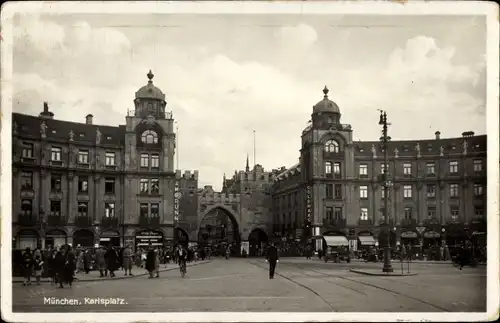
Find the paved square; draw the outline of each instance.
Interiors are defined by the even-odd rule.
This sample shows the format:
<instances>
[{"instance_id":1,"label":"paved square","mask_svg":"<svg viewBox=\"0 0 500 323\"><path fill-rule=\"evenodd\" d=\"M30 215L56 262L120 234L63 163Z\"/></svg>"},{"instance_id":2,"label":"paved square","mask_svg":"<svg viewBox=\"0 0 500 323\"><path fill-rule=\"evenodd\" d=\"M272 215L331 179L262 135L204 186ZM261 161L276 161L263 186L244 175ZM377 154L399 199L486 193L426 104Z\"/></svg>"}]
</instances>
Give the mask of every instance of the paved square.
<instances>
[{"instance_id":1,"label":"paved square","mask_svg":"<svg viewBox=\"0 0 500 323\"><path fill-rule=\"evenodd\" d=\"M419 275L408 277L370 277L349 272L349 268L378 268L380 264L355 263L347 264L323 263L317 260L293 259L284 259L278 264L277 275L274 280L268 280L267 265L262 259L236 259L224 260L216 259L210 263L189 267L187 276L183 279L177 270L162 272L159 279L149 279L145 276L116 280L79 282L71 288L58 289L48 283L39 286L14 284L13 293L13 312L101 312L146 311L151 312L206 311L289 311L304 312L325 311L348 312L437 312L448 311L465 312L486 310L486 267L468 268L460 271L450 265L438 265L414 264L411 269ZM56 305L46 304L48 300L75 300L78 305ZM102 305L103 300L111 299L114 304Z\"/></svg>"}]
</instances>

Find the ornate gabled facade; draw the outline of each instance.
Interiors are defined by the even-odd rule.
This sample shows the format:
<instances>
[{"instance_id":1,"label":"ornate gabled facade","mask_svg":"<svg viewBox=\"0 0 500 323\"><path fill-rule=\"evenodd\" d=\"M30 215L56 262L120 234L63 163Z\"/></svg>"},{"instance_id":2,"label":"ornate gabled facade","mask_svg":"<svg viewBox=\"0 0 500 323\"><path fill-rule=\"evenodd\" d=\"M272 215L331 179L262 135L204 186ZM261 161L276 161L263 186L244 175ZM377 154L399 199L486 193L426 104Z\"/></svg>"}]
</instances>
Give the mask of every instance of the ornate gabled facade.
<instances>
[{"instance_id":1,"label":"ornate gabled facade","mask_svg":"<svg viewBox=\"0 0 500 323\"><path fill-rule=\"evenodd\" d=\"M137 91L134 99L135 111L127 116L125 125L114 127L94 124L93 116L88 114L84 123L67 122L55 119L46 102L40 116L33 116L13 113L13 230L14 246L20 248L71 243L75 245L93 246L97 244L108 244L121 245L128 243L143 245L149 241L160 244L173 238L173 207L176 176L174 169L175 137L172 113L166 111L165 95L153 83L151 70L148 74L148 84Z\"/></svg>"},{"instance_id":2,"label":"ornate gabled facade","mask_svg":"<svg viewBox=\"0 0 500 323\"><path fill-rule=\"evenodd\" d=\"M301 228L308 238L320 238L324 233L345 235L355 249L360 236L373 236L373 241L377 240L384 224L383 215L383 190L381 186L384 163L384 153L381 141L365 142L353 142L353 130L350 125L342 124L340 110L336 104L328 98L328 90L325 86L323 100L314 106L310 125L303 130L299 164L285 170L275 177L273 188L274 231L283 236L298 237ZM389 158L388 169L393 185L389 190L389 222L392 244L407 243L426 246L430 244L442 243L455 244L465 239L484 239L486 231L486 135L475 136L473 132L464 132L460 138L442 138L440 133L436 131L434 139L423 140L393 141L388 142Z\"/></svg>"}]
</instances>

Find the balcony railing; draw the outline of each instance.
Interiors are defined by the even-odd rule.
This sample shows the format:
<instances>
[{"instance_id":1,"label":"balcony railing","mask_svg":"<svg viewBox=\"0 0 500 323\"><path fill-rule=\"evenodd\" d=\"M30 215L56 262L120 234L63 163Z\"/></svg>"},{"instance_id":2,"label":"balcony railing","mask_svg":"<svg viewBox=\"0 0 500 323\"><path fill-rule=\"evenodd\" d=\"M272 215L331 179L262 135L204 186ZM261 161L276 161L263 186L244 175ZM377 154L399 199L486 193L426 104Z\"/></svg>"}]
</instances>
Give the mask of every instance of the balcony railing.
<instances>
[{"instance_id":1,"label":"balcony railing","mask_svg":"<svg viewBox=\"0 0 500 323\"><path fill-rule=\"evenodd\" d=\"M105 217L101 219L101 227L106 228L117 228L119 222L117 217Z\"/></svg>"},{"instance_id":2,"label":"balcony railing","mask_svg":"<svg viewBox=\"0 0 500 323\"><path fill-rule=\"evenodd\" d=\"M417 220L415 219L402 219L401 224L401 226L406 227L415 227L417 224Z\"/></svg>"},{"instance_id":3,"label":"balcony railing","mask_svg":"<svg viewBox=\"0 0 500 323\"><path fill-rule=\"evenodd\" d=\"M358 225L361 226L371 226L373 223L373 221L369 219L365 219L361 220L362 219L358 220Z\"/></svg>"},{"instance_id":4,"label":"balcony railing","mask_svg":"<svg viewBox=\"0 0 500 323\"><path fill-rule=\"evenodd\" d=\"M324 218L323 220L323 224L324 224L331 227L340 228L345 228L346 226L346 219L328 219Z\"/></svg>"},{"instance_id":5,"label":"balcony railing","mask_svg":"<svg viewBox=\"0 0 500 323\"><path fill-rule=\"evenodd\" d=\"M67 224L67 220L65 216L61 215L48 215L47 220L47 224L50 226L64 226Z\"/></svg>"},{"instance_id":6,"label":"balcony railing","mask_svg":"<svg viewBox=\"0 0 500 323\"><path fill-rule=\"evenodd\" d=\"M92 226L92 218L89 216L76 216L74 222L75 226L79 227L80 228L87 228Z\"/></svg>"},{"instance_id":7,"label":"balcony railing","mask_svg":"<svg viewBox=\"0 0 500 323\"><path fill-rule=\"evenodd\" d=\"M160 221L159 216L153 216L155 217L141 215L139 218L139 226L142 228L152 228L159 227L160 225Z\"/></svg>"},{"instance_id":8,"label":"balcony railing","mask_svg":"<svg viewBox=\"0 0 500 323\"><path fill-rule=\"evenodd\" d=\"M35 215L33 215L19 214L18 219L18 224L25 226L33 226L37 224L38 222L37 216Z\"/></svg>"}]
</instances>

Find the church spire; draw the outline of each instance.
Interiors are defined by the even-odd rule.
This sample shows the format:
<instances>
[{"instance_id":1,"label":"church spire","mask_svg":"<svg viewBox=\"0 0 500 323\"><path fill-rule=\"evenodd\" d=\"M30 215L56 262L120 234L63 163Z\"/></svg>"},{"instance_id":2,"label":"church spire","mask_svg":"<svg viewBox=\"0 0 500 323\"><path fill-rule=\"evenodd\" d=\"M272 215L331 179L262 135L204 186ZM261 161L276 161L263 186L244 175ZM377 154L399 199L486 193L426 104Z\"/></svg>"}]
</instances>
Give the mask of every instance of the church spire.
<instances>
[{"instance_id":1,"label":"church spire","mask_svg":"<svg viewBox=\"0 0 500 323\"><path fill-rule=\"evenodd\" d=\"M249 156L247 152L246 165L246 172L249 172Z\"/></svg>"}]
</instances>

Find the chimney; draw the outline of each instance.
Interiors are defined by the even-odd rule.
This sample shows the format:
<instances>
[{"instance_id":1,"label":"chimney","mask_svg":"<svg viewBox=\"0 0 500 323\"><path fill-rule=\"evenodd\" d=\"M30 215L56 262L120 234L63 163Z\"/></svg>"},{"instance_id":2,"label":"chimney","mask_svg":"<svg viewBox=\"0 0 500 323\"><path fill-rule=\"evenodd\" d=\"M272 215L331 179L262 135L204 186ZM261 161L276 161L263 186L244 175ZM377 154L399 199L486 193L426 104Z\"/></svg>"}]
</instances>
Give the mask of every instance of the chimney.
<instances>
[{"instance_id":1,"label":"chimney","mask_svg":"<svg viewBox=\"0 0 500 323\"><path fill-rule=\"evenodd\" d=\"M441 135L440 131L436 131L435 134L435 138L436 140L440 140L440 133Z\"/></svg>"},{"instance_id":2,"label":"chimney","mask_svg":"<svg viewBox=\"0 0 500 323\"><path fill-rule=\"evenodd\" d=\"M39 117L49 119L53 119L54 115L55 114L49 111L49 107L47 102L44 102L43 105L43 110L39 115Z\"/></svg>"},{"instance_id":3,"label":"chimney","mask_svg":"<svg viewBox=\"0 0 500 323\"><path fill-rule=\"evenodd\" d=\"M88 114L86 117L86 124L91 125L93 124L93 116L92 114Z\"/></svg>"},{"instance_id":4,"label":"chimney","mask_svg":"<svg viewBox=\"0 0 500 323\"><path fill-rule=\"evenodd\" d=\"M467 131L462 133L462 137L466 138L471 137L475 136L474 135L474 132L472 131Z\"/></svg>"}]
</instances>

